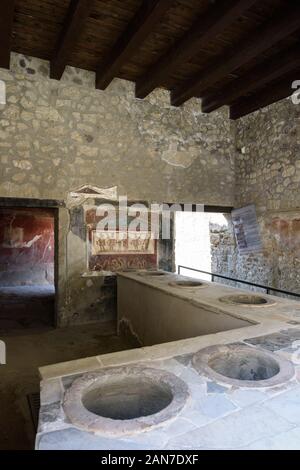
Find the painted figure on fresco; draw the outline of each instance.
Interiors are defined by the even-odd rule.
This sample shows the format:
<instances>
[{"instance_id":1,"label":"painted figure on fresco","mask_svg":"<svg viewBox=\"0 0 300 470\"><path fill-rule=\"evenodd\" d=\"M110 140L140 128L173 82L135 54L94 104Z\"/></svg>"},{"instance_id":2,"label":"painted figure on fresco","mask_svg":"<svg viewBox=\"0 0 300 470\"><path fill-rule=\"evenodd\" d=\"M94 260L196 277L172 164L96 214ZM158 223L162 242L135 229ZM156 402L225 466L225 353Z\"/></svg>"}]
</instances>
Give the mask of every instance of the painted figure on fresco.
<instances>
[{"instance_id":1,"label":"painted figure on fresco","mask_svg":"<svg viewBox=\"0 0 300 470\"><path fill-rule=\"evenodd\" d=\"M92 233L92 255L111 254L153 254L155 251L155 242L151 236L151 232L135 232L131 233L123 232L97 231L95 229Z\"/></svg>"}]
</instances>

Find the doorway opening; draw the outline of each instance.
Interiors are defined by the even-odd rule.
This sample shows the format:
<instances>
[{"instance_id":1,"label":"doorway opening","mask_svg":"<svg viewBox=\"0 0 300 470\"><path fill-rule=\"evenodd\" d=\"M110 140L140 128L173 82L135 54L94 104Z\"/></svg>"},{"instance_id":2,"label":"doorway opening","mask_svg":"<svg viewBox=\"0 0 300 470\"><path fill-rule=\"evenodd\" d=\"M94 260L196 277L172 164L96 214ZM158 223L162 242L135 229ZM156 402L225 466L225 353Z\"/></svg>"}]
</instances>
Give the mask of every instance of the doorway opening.
<instances>
[{"instance_id":1,"label":"doorway opening","mask_svg":"<svg viewBox=\"0 0 300 470\"><path fill-rule=\"evenodd\" d=\"M6 207L0 207L0 330L5 330L46 326L55 326L55 310L56 236L57 209L53 208L33 207Z\"/></svg>"},{"instance_id":2,"label":"doorway opening","mask_svg":"<svg viewBox=\"0 0 300 470\"><path fill-rule=\"evenodd\" d=\"M175 212L175 258L176 272L178 272L178 266L183 266L209 272L213 272L216 263L214 258L215 256L213 247L214 239L214 231L217 226L217 231L226 232L228 229L228 221L223 213L213 212L181 212ZM209 275L181 268L180 273L190 277L211 281L211 276Z\"/></svg>"}]
</instances>

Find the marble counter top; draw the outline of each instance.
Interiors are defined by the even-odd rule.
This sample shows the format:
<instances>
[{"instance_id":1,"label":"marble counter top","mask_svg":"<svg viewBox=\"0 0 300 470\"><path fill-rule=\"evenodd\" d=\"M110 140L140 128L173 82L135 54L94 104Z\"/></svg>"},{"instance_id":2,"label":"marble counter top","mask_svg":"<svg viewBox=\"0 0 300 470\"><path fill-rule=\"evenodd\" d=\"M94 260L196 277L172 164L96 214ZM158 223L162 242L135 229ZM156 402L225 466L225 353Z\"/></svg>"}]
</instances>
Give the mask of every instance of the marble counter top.
<instances>
[{"instance_id":1,"label":"marble counter top","mask_svg":"<svg viewBox=\"0 0 300 470\"><path fill-rule=\"evenodd\" d=\"M41 381L41 406L39 427L36 443L37 449L103 449L108 450L121 449L300 449L300 302L268 296L277 302L273 306L253 308L220 304L218 297L235 293L250 293L247 291L205 281L209 286L192 293L181 288L171 287L167 283L179 277L171 274L157 278L142 277L135 273L119 273L118 276L125 276L154 288L161 289L173 295L189 299L202 305L244 318L256 323L243 328L141 348L98 356L47 366L40 368ZM178 416L161 426L142 433L115 438L101 436L78 429L70 423L64 413L62 402L65 391L76 378L89 371L94 371L125 364L136 364L170 371L185 381L190 389L191 399ZM213 344L245 343L255 348L269 351L294 363L295 373L290 380L279 386L264 388L251 388L237 387L213 380L196 372L191 361L193 354L201 349Z\"/></svg>"}]
</instances>

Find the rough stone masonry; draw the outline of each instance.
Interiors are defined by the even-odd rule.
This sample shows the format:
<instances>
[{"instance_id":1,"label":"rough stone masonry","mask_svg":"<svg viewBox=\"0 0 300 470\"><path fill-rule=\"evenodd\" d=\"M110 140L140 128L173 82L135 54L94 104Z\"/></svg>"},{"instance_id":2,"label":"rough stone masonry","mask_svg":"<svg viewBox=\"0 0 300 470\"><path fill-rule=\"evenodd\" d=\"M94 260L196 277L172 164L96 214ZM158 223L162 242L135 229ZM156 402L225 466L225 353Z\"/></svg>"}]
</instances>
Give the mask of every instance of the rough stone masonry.
<instances>
[{"instance_id":1,"label":"rough stone masonry","mask_svg":"<svg viewBox=\"0 0 300 470\"><path fill-rule=\"evenodd\" d=\"M244 279L298 293L300 292L300 105L294 105L290 99L285 99L266 108L243 118L237 121L235 143L236 147L235 162L235 206L240 207L251 203L255 203L263 245L262 252L245 255L239 254L235 245L230 218L227 226L219 227L211 227L211 231L213 262L213 269L240 279Z\"/></svg>"},{"instance_id":2,"label":"rough stone masonry","mask_svg":"<svg viewBox=\"0 0 300 470\"><path fill-rule=\"evenodd\" d=\"M0 197L12 197L66 200L69 192L85 184L103 188L117 186L119 195L127 195L129 199L153 202L188 202L236 207L252 203L256 203L264 248L263 253L241 257L237 252L229 224L225 245L215 245L214 253L220 253L217 271L299 291L299 207L300 203L299 184L300 173L299 140L299 123L300 107L292 104L290 100L284 100L235 123L228 120L226 108L208 115L202 113L199 100L193 99L180 108L171 107L167 91L157 90L144 100L137 100L134 95L134 84L123 80L115 79L105 92L94 88L95 75L91 72L67 67L62 80L57 81L49 79L49 63L38 59L12 54L11 71L0 70L0 79L5 81L7 90L7 105L0 105ZM111 319L114 313L113 301L103 277L82 278L87 265L85 241L72 230L73 216L66 207L59 212L58 324Z\"/></svg>"},{"instance_id":3,"label":"rough stone masonry","mask_svg":"<svg viewBox=\"0 0 300 470\"><path fill-rule=\"evenodd\" d=\"M1 132L0 136L1 162L3 166L0 184L1 196L48 198L65 199L67 192L84 184L93 184L100 187L118 186L119 194L126 195L130 198L174 202L197 202L229 205L233 204L234 159L234 136L225 112L207 116L201 113L198 99L181 108L170 107L168 93L161 91L153 93L149 99L139 100L134 98L134 84L123 80L115 80L106 92L94 88L94 73L68 67L61 82L49 79L49 64L44 61L13 54L11 71L0 71L0 79L5 81L7 89L7 105L2 107L0 118Z\"/></svg>"}]
</instances>

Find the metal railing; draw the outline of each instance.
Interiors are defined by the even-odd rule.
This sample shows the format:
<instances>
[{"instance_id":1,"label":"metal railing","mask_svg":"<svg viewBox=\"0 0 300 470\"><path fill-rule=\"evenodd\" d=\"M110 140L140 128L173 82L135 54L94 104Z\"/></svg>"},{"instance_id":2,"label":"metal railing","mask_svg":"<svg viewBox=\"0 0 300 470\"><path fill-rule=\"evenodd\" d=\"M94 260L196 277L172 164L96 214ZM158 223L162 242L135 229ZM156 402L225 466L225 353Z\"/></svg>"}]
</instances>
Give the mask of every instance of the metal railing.
<instances>
[{"instance_id":1,"label":"metal railing","mask_svg":"<svg viewBox=\"0 0 300 470\"><path fill-rule=\"evenodd\" d=\"M206 271L181 265L178 265L178 274L180 274L181 269L184 269L192 271L197 272L211 276L211 281L214 282L216 277L243 284L247 284L248 285L266 290L266 293L269 294L272 292L275 292L291 296L296 296L294 297L300 298L300 294L280 289L255 283L248 281L242 280L219 274L213 273Z\"/></svg>"}]
</instances>

